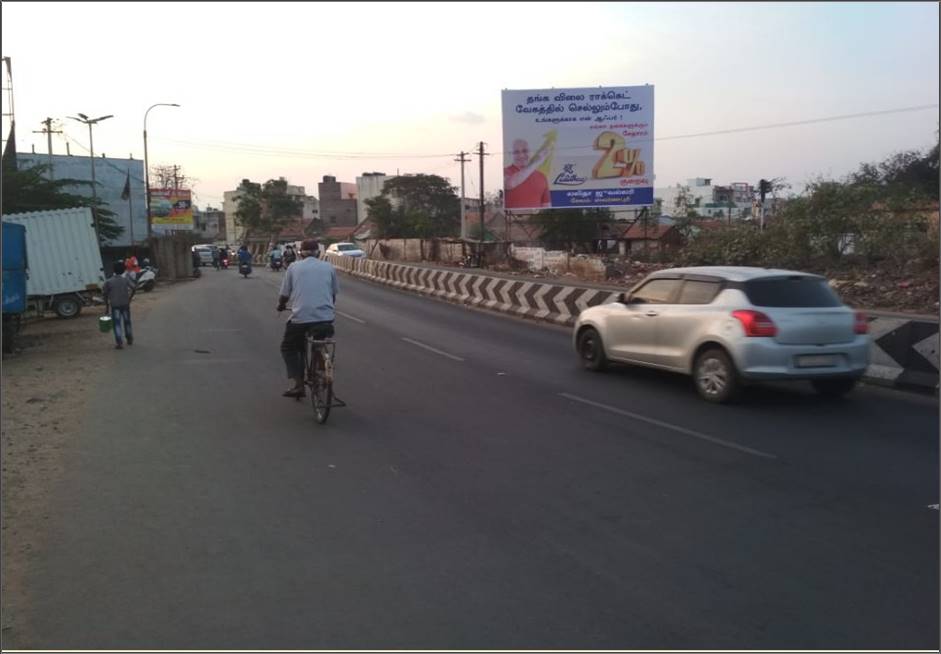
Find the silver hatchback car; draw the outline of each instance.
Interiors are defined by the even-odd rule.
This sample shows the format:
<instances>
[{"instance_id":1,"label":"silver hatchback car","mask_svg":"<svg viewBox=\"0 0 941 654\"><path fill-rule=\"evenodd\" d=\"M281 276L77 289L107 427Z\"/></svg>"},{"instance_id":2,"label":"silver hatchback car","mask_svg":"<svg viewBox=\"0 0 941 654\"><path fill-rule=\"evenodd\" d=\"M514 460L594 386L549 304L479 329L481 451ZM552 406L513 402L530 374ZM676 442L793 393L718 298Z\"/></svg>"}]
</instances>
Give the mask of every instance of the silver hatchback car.
<instances>
[{"instance_id":1,"label":"silver hatchback car","mask_svg":"<svg viewBox=\"0 0 941 654\"><path fill-rule=\"evenodd\" d=\"M651 274L629 292L620 295L617 302L594 306L581 312L574 327L573 343L586 369L601 370L610 361L639 365L692 375L698 392L706 400L723 403L733 398L744 382L766 380L808 380L824 395L843 395L851 390L869 365L870 341L867 316L844 305L823 277L795 271L745 267L690 267L664 270Z\"/></svg>"}]
</instances>

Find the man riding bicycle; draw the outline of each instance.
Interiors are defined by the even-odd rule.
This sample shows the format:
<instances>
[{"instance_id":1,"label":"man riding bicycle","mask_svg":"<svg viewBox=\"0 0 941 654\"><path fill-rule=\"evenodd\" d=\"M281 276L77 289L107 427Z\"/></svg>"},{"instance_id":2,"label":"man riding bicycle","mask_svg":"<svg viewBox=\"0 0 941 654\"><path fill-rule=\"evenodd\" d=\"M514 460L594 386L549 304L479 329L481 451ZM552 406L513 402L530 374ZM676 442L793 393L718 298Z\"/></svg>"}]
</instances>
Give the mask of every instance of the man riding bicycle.
<instances>
[{"instance_id":1,"label":"man riding bicycle","mask_svg":"<svg viewBox=\"0 0 941 654\"><path fill-rule=\"evenodd\" d=\"M289 300L292 308L291 319L287 322L280 349L285 363L288 377L294 381L294 386L283 393L284 397L297 398L305 396L303 357L306 344L305 338L309 330L318 338L328 338L334 335L335 304L338 287L336 271L329 262L318 260L319 244L314 238L302 241L300 254L301 259L288 268L280 288L277 311L284 311Z\"/></svg>"}]
</instances>

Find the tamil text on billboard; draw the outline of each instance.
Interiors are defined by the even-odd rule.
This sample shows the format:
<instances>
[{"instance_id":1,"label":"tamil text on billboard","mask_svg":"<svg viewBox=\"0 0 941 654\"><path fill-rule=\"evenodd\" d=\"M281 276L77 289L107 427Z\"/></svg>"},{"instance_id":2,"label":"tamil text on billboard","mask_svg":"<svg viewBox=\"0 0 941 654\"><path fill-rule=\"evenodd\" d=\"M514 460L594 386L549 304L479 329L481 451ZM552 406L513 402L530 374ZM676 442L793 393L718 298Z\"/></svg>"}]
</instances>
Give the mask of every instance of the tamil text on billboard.
<instances>
[{"instance_id":1,"label":"tamil text on billboard","mask_svg":"<svg viewBox=\"0 0 941 654\"><path fill-rule=\"evenodd\" d=\"M191 191L183 189L151 189L150 193L152 224L155 230L193 230L193 216L191 196Z\"/></svg>"},{"instance_id":2,"label":"tamil text on billboard","mask_svg":"<svg viewBox=\"0 0 941 654\"><path fill-rule=\"evenodd\" d=\"M635 207L653 205L654 86L631 86L529 90L504 90L502 96L504 155L504 201L506 209L535 210L550 208Z\"/></svg>"}]
</instances>

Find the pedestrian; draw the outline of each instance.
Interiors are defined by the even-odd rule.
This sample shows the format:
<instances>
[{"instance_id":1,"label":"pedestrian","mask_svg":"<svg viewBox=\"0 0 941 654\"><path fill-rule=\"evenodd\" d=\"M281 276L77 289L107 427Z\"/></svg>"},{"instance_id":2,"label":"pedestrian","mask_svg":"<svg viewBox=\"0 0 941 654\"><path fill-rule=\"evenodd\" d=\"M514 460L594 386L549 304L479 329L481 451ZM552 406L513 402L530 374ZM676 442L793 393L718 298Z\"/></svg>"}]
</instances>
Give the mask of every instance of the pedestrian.
<instances>
[{"instance_id":1,"label":"pedestrian","mask_svg":"<svg viewBox=\"0 0 941 654\"><path fill-rule=\"evenodd\" d=\"M124 275L125 265L123 261L116 261L113 267L114 275L105 281L102 292L105 303L106 313L111 316L113 329L116 343L115 349L123 349L123 335L126 339L129 346L133 345L133 339L130 310L130 304L136 289L134 282Z\"/></svg>"},{"instance_id":2,"label":"pedestrian","mask_svg":"<svg viewBox=\"0 0 941 654\"><path fill-rule=\"evenodd\" d=\"M132 252L125 261L125 268L127 275L135 281L141 271L136 255Z\"/></svg>"}]
</instances>

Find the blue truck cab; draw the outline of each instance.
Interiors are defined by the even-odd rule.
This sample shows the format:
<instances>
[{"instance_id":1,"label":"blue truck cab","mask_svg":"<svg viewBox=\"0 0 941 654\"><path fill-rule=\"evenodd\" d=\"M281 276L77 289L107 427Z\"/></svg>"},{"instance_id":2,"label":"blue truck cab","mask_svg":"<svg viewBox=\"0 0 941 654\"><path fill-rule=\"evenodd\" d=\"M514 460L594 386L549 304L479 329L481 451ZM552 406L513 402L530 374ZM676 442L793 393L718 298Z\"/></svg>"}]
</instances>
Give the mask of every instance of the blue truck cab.
<instances>
[{"instance_id":1,"label":"blue truck cab","mask_svg":"<svg viewBox=\"0 0 941 654\"><path fill-rule=\"evenodd\" d=\"M26 284L27 274L26 229L24 225L2 222L2 346L4 352L12 352L14 338L19 328L21 317L26 310L27 294Z\"/></svg>"}]
</instances>

